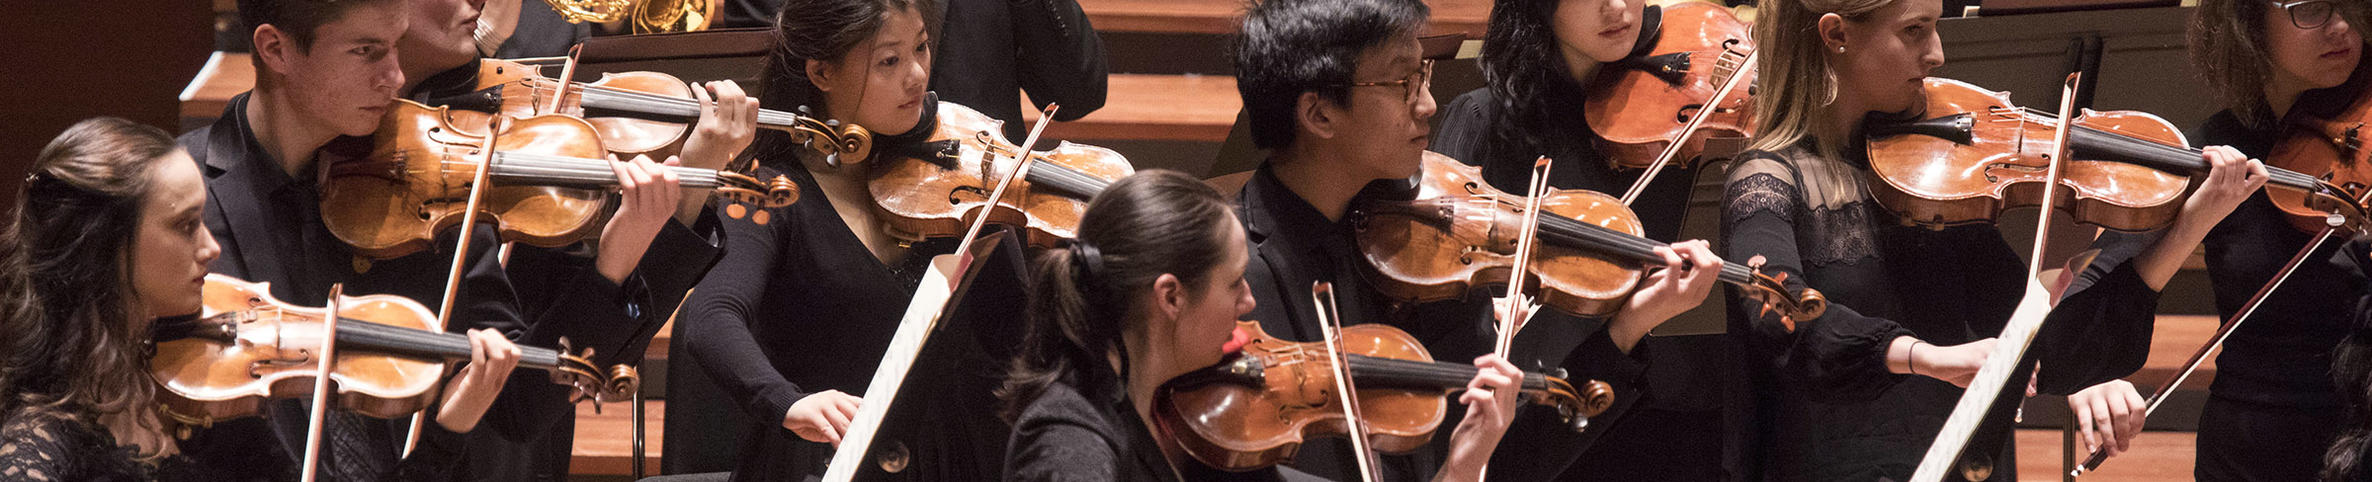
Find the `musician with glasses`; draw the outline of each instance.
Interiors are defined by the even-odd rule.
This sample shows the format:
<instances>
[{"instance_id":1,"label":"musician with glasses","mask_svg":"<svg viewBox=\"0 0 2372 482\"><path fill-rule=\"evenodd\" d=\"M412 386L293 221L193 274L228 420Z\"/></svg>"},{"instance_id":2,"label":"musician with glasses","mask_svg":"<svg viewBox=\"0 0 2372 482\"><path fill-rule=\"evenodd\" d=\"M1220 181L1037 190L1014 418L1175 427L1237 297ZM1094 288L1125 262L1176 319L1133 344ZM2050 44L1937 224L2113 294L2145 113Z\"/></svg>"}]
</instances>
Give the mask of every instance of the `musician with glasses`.
<instances>
[{"instance_id":1,"label":"musician with glasses","mask_svg":"<svg viewBox=\"0 0 2372 482\"><path fill-rule=\"evenodd\" d=\"M2332 445L2337 436L2344 446L2361 447L2371 434L2342 415L2346 400L2365 401L2363 362L2347 354L2362 354L2361 339L2340 345L2351 331L2354 303L2367 287L2363 268L2333 242L2301 264L2224 343L2198 424L2194 476L2199 480L2312 480L2324 467L2326 449L2333 453L2332 474L2356 479L2365 476L2354 455ZM2333 1L2202 0L2188 26L2192 62L2227 108L2211 117L2189 137L2197 145L2232 145L2248 156L2262 159L2280 139L2283 118L2298 115L2329 116L2353 101L2365 76L2363 36L2352 28L2360 17ZM2219 315L2229 321L2313 236L2296 228L2260 191L2242 204L2205 237L2206 263ZM2333 348L2344 348L2334 373ZM2334 386L2334 375L2354 385ZM2342 428L2358 427L2341 437Z\"/></svg>"},{"instance_id":2,"label":"musician with glasses","mask_svg":"<svg viewBox=\"0 0 2372 482\"><path fill-rule=\"evenodd\" d=\"M1429 8L1415 0L1271 0L1250 9L1236 51L1237 82L1255 144L1271 152L1237 194L1237 217L1245 226L1251 257L1245 275L1258 304L1245 319L1260 321L1266 333L1292 341L1321 340L1318 310L1308 291L1316 280L1336 285L1343 323L1385 323L1410 333L1438 360L1470 361L1491 352L1497 335L1490 302L1496 292L1476 289L1461 300L1406 304L1383 295L1354 238L1353 208L1371 185L1398 182L1419 174L1430 138L1428 122L1437 110L1429 85L1432 63L1424 58L1416 35L1424 28ZM1617 318L1616 324L1648 328L1700 303L1710 291L1721 262L1705 243L1682 243L1665 252L1668 270L1645 279ZM1437 435L1432 444L1409 455L1382 458L1385 480L1410 480L1434 474L1448 460L1471 449ZM1294 468L1338 480L1357 479L1347 442L1318 439L1301 446ZM1639 337L1598 337L1602 352L1617 353ZM1510 444L1539 445L1540 439L1511 440ZM1679 270L1686 258L1700 270Z\"/></svg>"}]
</instances>

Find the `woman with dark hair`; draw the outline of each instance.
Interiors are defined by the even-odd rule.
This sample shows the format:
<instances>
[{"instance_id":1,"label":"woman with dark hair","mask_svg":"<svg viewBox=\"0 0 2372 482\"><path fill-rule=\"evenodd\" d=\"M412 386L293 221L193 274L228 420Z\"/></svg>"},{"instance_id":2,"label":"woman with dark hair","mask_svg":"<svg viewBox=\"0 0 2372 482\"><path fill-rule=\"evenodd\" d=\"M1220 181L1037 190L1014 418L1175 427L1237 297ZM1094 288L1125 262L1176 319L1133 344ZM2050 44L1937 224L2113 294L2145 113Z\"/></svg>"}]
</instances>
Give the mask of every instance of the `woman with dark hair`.
<instances>
[{"instance_id":1,"label":"woman with dark hair","mask_svg":"<svg viewBox=\"0 0 2372 482\"><path fill-rule=\"evenodd\" d=\"M734 476L754 480L788 479L821 471L846 429L933 255L952 251L952 242L905 243L885 231L865 183L878 162L822 156L805 149L788 134L763 132L748 151L760 164L761 178L784 174L801 186L802 198L790 206L772 210L765 226L746 219L722 220L727 252L686 302L680 345L751 423L742 436ZM858 125L874 133L874 153L916 148L933 131L939 103L927 91L933 47L917 3L907 0L791 0L777 17L776 42L765 66L761 104L783 108L805 107L819 117ZM949 461L968 455L930 453L931 448L913 446L916 471L949 470ZM981 454L1001 453L1002 429L993 436L975 437Z\"/></svg>"},{"instance_id":2,"label":"woman with dark hair","mask_svg":"<svg viewBox=\"0 0 2372 482\"><path fill-rule=\"evenodd\" d=\"M2303 264L2224 343L2199 421L2194 476L2200 480L2311 480L2319 472L2344 480L2366 477L2358 460L2369 423L2351 423L2341 410L2350 400L2356 417L2364 417L2361 351L2339 341L2350 336L2351 301L2366 293L2366 278L2357 260L2331 242ZM2281 120L2298 115L2328 116L2351 102L2367 67L2361 60L2366 40L2352 27L2357 19L2345 1L2202 0L2193 14L2188 34L2192 62L2226 107L2193 131L2192 142L2232 146L2249 157L2267 156L2279 138ZM2251 196L2209 232L2204 241L2207 266L2219 313L2229 320L2312 236L2288 224L2284 215L2261 193ZM2332 457L2324 473L2326 449Z\"/></svg>"},{"instance_id":3,"label":"woman with dark hair","mask_svg":"<svg viewBox=\"0 0 2372 482\"><path fill-rule=\"evenodd\" d=\"M1045 251L1034 266L1030 327L1000 397L1014 429L1004 465L1005 480L1206 480L1222 477L1279 479L1276 469L1246 474L1224 474L1190 459L1169 459L1152 429L1155 390L1175 376L1220 363L1238 320L1256 304L1244 275L1248 254L1245 231L1234 218L1232 204L1202 182L1176 171L1151 170L1120 180L1092 201L1082 218L1082 229L1070 248ZM1496 396L1516 392L1522 374L1504 360L1488 355L1474 361L1480 369L1459 400L1471 407L1451 436L1451 455L1435 479L1476 481L1512 414L1515 397Z\"/></svg>"},{"instance_id":4,"label":"woman with dark hair","mask_svg":"<svg viewBox=\"0 0 2372 482\"><path fill-rule=\"evenodd\" d=\"M0 330L14 335L0 354L0 478L12 480L102 480L191 478L207 468L189 466L156 411L158 384L148 376L152 325L162 319L190 317L201 311L201 287L209 265L222 251L200 219L207 195L195 163L161 130L120 119L102 117L76 123L41 151L19 195L0 244ZM491 330L471 330L472 350L487 362L464 369L441 401L436 422L453 433L468 433L486 412L518 358L518 348ZM460 447L426 439L419 454L398 465L393 478L432 480Z\"/></svg>"},{"instance_id":5,"label":"woman with dark hair","mask_svg":"<svg viewBox=\"0 0 2372 482\"><path fill-rule=\"evenodd\" d=\"M1616 168L1593 144L1598 137L1582 114L1594 81L1634 68L1620 63L1657 42L1662 8L1637 0L1499 0L1493 6L1480 61L1487 85L1457 97L1442 108L1436 151L1480 168L1486 183L1503 187L1527 186L1534 159L1546 155L1555 161L1548 184L1560 189L1622 194L1643 174L1641 170ZM1630 476L1711 477L1718 466L1720 421L1698 412L1657 409L1638 410L1651 392L1690 393L1689 383L1702 383L1697 392L1711 392L1716 376L1667 377L1676 384L1653 387L1645 375L1652 359L1706 360L1683 365L1714 366L1723 355L1678 344L1650 350L1646 337L1603 344L1596 339L1651 331L1668 319L1617 318L1586 320L1550 311L1518 336L1511 358L1521 366L1558 366L1579 377L1608 382L1617 392L1617 402L1580 434L1560 426L1552 412L1531 409L1520 415L1510 438L1532 442L1500 452L1499 473L1550 478L1575 465L1605 479ZM1696 171L1667 167L1631 205L1650 239L1676 242ZM1700 457L1656 457L1649 454L1670 454L1677 449ZM1689 405L1670 396L1657 405Z\"/></svg>"},{"instance_id":6,"label":"woman with dark hair","mask_svg":"<svg viewBox=\"0 0 2372 482\"><path fill-rule=\"evenodd\" d=\"M1758 313L1751 298L1732 295L1729 331L1747 360L1754 390L1732 449L1745 452L1747 478L1777 480L1908 479L1995 343L2018 303L2028 264L2003 239L2001 229L1989 223L1934 229L1908 226L1872 199L1863 127L1870 120L1947 115L1926 112L1925 80L1945 60L1934 24L1942 12L1938 0L1779 0L1764 3L1754 31L1759 47L1756 120L1759 136L1729 169L1724 202L1722 254L1735 260L1758 256L1790 285L1820 289L1831 303L1821 317L1787 324L1774 314ZM2034 385L2040 392L2102 397L2088 388L2131 373L2145 360L2159 290L2213 225L2265 182L2263 167L2227 148L2210 146L2202 157L2213 170L2188 198L2172 227L2151 234L2105 234L2093 244L2103 251L2059 297L2007 388ZM2013 479L2016 465L2008 424L2019 394L2011 392L1990 411L1946 478ZM2077 408L2084 429L2099 429L2114 439L2087 438L2087 445L2113 453L2123 448L2138 425L2136 410ZM2099 388L2126 409L2138 398L2127 383Z\"/></svg>"}]
</instances>

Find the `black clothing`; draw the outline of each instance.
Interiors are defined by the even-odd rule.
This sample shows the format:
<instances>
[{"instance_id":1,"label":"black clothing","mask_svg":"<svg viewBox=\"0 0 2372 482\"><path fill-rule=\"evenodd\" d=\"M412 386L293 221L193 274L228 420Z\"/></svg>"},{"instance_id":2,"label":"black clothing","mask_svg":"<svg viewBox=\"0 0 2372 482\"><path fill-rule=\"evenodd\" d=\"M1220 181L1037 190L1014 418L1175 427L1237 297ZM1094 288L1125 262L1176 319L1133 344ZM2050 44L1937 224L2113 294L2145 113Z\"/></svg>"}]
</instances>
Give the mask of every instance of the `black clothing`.
<instances>
[{"instance_id":1,"label":"black clothing","mask_svg":"<svg viewBox=\"0 0 2372 482\"><path fill-rule=\"evenodd\" d=\"M917 245L896 266L881 263L834 210L835 202L871 203L870 199L831 199L807 170L794 168L781 173L799 184L803 196L791 206L768 210L772 222L762 226L744 219L723 221L727 241L726 258L699 283L681 318L686 336L679 339L684 351L697 358L727 398L753 422L742 436L736 479L775 480L821 472L833 451L829 445L805 441L781 425L791 404L812 393L831 389L862 397L933 255L953 250L946 241ZM760 179L778 174L771 168L759 168Z\"/></svg>"},{"instance_id":2,"label":"black clothing","mask_svg":"<svg viewBox=\"0 0 2372 482\"><path fill-rule=\"evenodd\" d=\"M1732 451L1766 450L1761 475L1745 474L1751 480L1840 480L1907 479L1963 391L1931 377L1890 374L1886 369L1886 351L1896 337L1913 336L1935 346L1951 346L1998 335L2020 299L2026 265L1990 223L1935 230L1904 226L1868 196L1866 163L1855 150L1842 161L1821 158L1808 141L1779 152L1747 151L1729 171L1724 206L1722 256L1736 261L1762 255L1775 276L1784 273L1790 288L1818 288L1831 302L1823 316L1785 328L1776 313L1758 315L1759 304L1730 290L1730 332L1749 360L1755 396L1747 426L1760 429L1731 441ZM2129 262L2152 238L2144 235L2105 235L2093 244L2104 252L2082 273L2044 323L2021 366L2039 361L2043 369L2036 381L2042 392L2065 394L2134 372L2145 360L2157 299ZM1994 479L2014 479L2013 442L2005 424L2022 397L2029 370L2018 370L1988 416L1991 432L1981 430L1966 448L1975 460L1994 464Z\"/></svg>"},{"instance_id":3,"label":"black clothing","mask_svg":"<svg viewBox=\"0 0 2372 482\"><path fill-rule=\"evenodd\" d=\"M637 321L633 327L583 328L629 330L612 352L608 347L596 347L603 364L639 364L649 342L689 291L720 256L719 228L713 210L705 210L690 229L671 221L654 239L623 287L627 316ZM519 289L521 306L547 312L571 310L567 304L586 301L579 293L602 293L610 285L593 264L597 253L588 240L558 249L516 244L510 257L508 276L516 286L547 286L561 289ZM472 437L470 452L476 455L462 472L467 478L483 480L565 479L573 453L574 416L547 417L549 425L523 436ZM474 91L480 63L474 61L424 79L409 97L415 100L446 98ZM540 382L506 384L505 393L564 391L566 387ZM544 414L570 414L565 402L545 406ZM526 10L539 10L558 19L542 2L530 2ZM567 399L550 395L533 395L550 402ZM568 335L571 342L579 342L579 335Z\"/></svg>"},{"instance_id":4,"label":"black clothing","mask_svg":"<svg viewBox=\"0 0 2372 482\"><path fill-rule=\"evenodd\" d=\"M1075 387L1078 376L1071 376L1049 386L1025 407L1014 425L1001 480L1018 481L1209 481L1213 480L1286 481L1290 472L1277 467L1236 473L1219 471L1192 460L1183 460L1174 470L1120 386L1113 386L1088 394Z\"/></svg>"},{"instance_id":5,"label":"black clothing","mask_svg":"<svg viewBox=\"0 0 2372 482\"><path fill-rule=\"evenodd\" d=\"M1397 303L1379 291L1352 237L1352 225L1347 215L1344 221L1330 221L1276 178L1265 163L1236 198L1238 218L1244 223L1250 255L1244 275L1258 305L1246 318L1258 321L1269 335L1292 341L1323 340L1316 305L1310 294L1313 281L1333 281L1342 324L1384 323L1412 334L1438 360L1462 364L1491 351L1495 330L1490 317L1488 296L1468 296L1466 300L1418 304ZM1292 463L1295 468L1338 481L1360 478L1347 442L1337 438L1306 441ZM1381 470L1387 480L1428 480L1445 461L1449 426L1443 428L1428 445L1409 455L1383 456ZM1463 415L1463 406L1453 402L1444 424L1452 424Z\"/></svg>"},{"instance_id":6,"label":"black clothing","mask_svg":"<svg viewBox=\"0 0 2372 482\"><path fill-rule=\"evenodd\" d=\"M549 2L539 1L525 1L520 3L515 27L511 35L495 51L493 58L505 59L566 56L571 48L592 37L592 23L571 23L554 10Z\"/></svg>"},{"instance_id":7,"label":"black clothing","mask_svg":"<svg viewBox=\"0 0 2372 482\"><path fill-rule=\"evenodd\" d=\"M940 100L969 106L1005 123L1006 138L1018 142L1026 136L1028 124L1023 123L1021 93L1026 90L1032 103L1041 108L1054 102L1062 105L1054 120L1073 121L1102 107L1106 100L1108 68L1104 46L1077 0L940 0L938 12L923 12L933 29L934 54L930 89L941 94ZM722 2L716 27L772 27L775 14L783 8L784 0L727 0Z\"/></svg>"},{"instance_id":8,"label":"black clothing","mask_svg":"<svg viewBox=\"0 0 2372 482\"><path fill-rule=\"evenodd\" d=\"M282 474L251 474L243 478L234 474L214 472L192 463L187 456L176 455L143 462L136 445L119 445L107 429L88 420L89 416L63 413L48 409L20 408L1 417L0 430L0 480L45 481L133 481L137 480L200 481L243 480L291 480L298 477L293 464L286 467L293 471ZM458 450L459 438L448 433L425 436L413 456L363 480L442 480Z\"/></svg>"},{"instance_id":9,"label":"black clothing","mask_svg":"<svg viewBox=\"0 0 2372 482\"><path fill-rule=\"evenodd\" d=\"M2289 474L2313 474L2321 468L2321 455L2333 440L2332 428L2345 426L2343 404L2331 377L2332 352L2350 332L2351 302L2366 293L2366 275L2347 257L2344 239L2335 239L2302 264L2226 341L2216 360L2218 374L2208 388L2210 400L2201 414L2195 473L2200 480L2300 480ZM2260 191L2245 201L2208 233L2204 241L2207 267L2220 315L2227 321L2313 237L2298 228ZM2278 138L2276 131L2247 128L2228 110L2214 115L2191 136L2198 145L2229 145L2254 158L2265 158ZM2293 453L2315 457L2266 457L2261 454Z\"/></svg>"},{"instance_id":10,"label":"black clothing","mask_svg":"<svg viewBox=\"0 0 2372 482\"><path fill-rule=\"evenodd\" d=\"M1500 106L1488 88L1479 88L1459 96L1439 110L1440 131L1432 145L1434 151L1480 168L1485 182L1504 191L1521 195L1528 184L1534 159L1544 155L1556 161L1549 174L1549 185L1560 189L1593 191L1620 198L1645 170L1616 168L1594 147L1596 136L1580 115L1571 116L1569 122L1541 135L1552 142L1547 145L1529 145L1503 133L1516 127L1499 125ZM1631 206L1645 227L1647 238L1667 242L1676 241L1696 173L1677 163L1666 167ZM1577 90L1556 97L1570 97L1572 112L1579 112L1584 93Z\"/></svg>"},{"instance_id":11,"label":"black clothing","mask_svg":"<svg viewBox=\"0 0 2372 482\"><path fill-rule=\"evenodd\" d=\"M1502 443L1492 458L1492 475L1517 480L1546 479L1558 476L1617 426L1652 390L1644 376L1653 338L1643 338L1627 356L1614 346L1603 319L1586 319L1555 311L1543 311L1519 333L1511 351L1511 362L1526 369L1553 365L1567 370L1570 380L1598 380L1610 384L1618 402L1590 421L1590 429L1577 433L1547 407L1524 407L1503 440L1522 442ZM1433 150L1479 168L1485 183L1518 195L1529 183L1534 159L1545 154L1555 160L1548 183L1557 189L1593 191L1619 197L1643 174L1642 170L1616 170L1595 147L1596 136L1581 116L1568 116L1567 122L1546 126L1507 126L1501 105L1488 88L1478 88L1457 97L1441 110L1439 130ZM1668 166L1632 206L1650 239L1671 243L1677 237L1696 172ZM1579 112L1586 93L1570 83L1541 101ZM1534 145L1514 133L1526 127L1549 131L1536 136L1549 144ZM1667 431L1632 432L1643 438L1666 439L1677 436ZM1605 474L1603 465L1591 465L1587 472ZM1644 458L1616 462L1649 463ZM1617 443L1638 444L1617 438Z\"/></svg>"},{"instance_id":12,"label":"black clothing","mask_svg":"<svg viewBox=\"0 0 2372 482\"><path fill-rule=\"evenodd\" d=\"M210 270L254 282L269 282L274 297L302 304L325 298L330 284L344 282L348 294L394 294L434 307L441 300L452 254L450 234L427 251L393 259L369 260L352 255L321 223L314 176L291 177L263 153L246 117L247 94L235 97L215 124L183 135L179 141L199 165L210 193L204 220L223 250ZM499 258L499 242L488 224L467 231L474 237L450 331L490 327L523 346L557 347L564 338L575 349L594 349L594 362L603 366L634 363L667 313L651 308L651 291L639 277L630 277L623 287L599 275L588 260L538 252L539 248L520 246L507 269ZM568 388L555 384L540 370L518 369L468 440L469 449L448 460L460 475L515 480L530 478L526 464L549 476L565 476L573 417ZM183 448L202 464L268 473L294 462L304 440L305 403L293 400L271 403L264 418L233 422L202 431ZM338 411L329 434L353 442L335 447L359 455L324 465L334 477L351 468L370 474L394 461L410 417L382 421ZM669 225L653 241L643 263L685 269L703 266L715 248L685 227ZM317 153L321 162L368 153L369 138L341 138ZM430 436L444 431L433 423L425 425ZM274 453L272 431L285 453Z\"/></svg>"}]
</instances>

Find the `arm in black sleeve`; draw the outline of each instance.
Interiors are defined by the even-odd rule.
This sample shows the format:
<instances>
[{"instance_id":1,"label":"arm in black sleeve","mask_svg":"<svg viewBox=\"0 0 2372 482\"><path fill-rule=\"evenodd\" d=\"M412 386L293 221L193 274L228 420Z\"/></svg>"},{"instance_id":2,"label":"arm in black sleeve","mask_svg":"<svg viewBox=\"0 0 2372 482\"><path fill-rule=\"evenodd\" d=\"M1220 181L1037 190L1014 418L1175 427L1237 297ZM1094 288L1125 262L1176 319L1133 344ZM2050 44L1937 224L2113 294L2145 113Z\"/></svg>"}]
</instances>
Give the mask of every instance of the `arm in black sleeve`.
<instances>
[{"instance_id":1,"label":"arm in black sleeve","mask_svg":"<svg viewBox=\"0 0 2372 482\"><path fill-rule=\"evenodd\" d=\"M1018 83L1040 109L1049 104L1058 103L1064 107L1054 116L1059 122L1076 120L1102 107L1106 102L1108 69L1104 46L1077 0L1007 0L1011 9L1012 27L1015 40Z\"/></svg>"},{"instance_id":2,"label":"arm in black sleeve","mask_svg":"<svg viewBox=\"0 0 2372 482\"><path fill-rule=\"evenodd\" d=\"M1831 303L1820 318L1795 321L1792 333L1777 312L1765 312L1753 296L1734 296L1729 316L1746 318L1748 322L1731 324L1753 328L1742 336L1776 354L1777 359L1757 362L1776 363L1785 382L1808 387L1804 392L1826 400L1848 401L1869 400L1906 377L1887 371L1886 354L1893 340L1913 333L1891 320L1863 315L1844 305ZM1793 169L1781 160L1765 154L1741 158L1731 169L1725 190L1721 257L1731 260L1747 260L1759 255L1765 259L1764 273L1784 277L1791 291L1808 288L1796 237L1797 212L1804 202L1802 192L1793 182Z\"/></svg>"},{"instance_id":3,"label":"arm in black sleeve","mask_svg":"<svg viewBox=\"0 0 2372 482\"><path fill-rule=\"evenodd\" d=\"M1494 477L1507 477L1512 480L1550 480L1559 478L1602 434L1611 429L1643 397L1648 344L1638 344L1632 353L1626 354L1617 348L1607 330L1598 329L1571 351L1558 366L1567 372L1567 381L1578 386L1592 380L1607 383L1614 393L1614 404L1597 416L1591 417L1585 430L1575 431L1554 407L1527 404L1521 408L1489 461ZM1568 319L1536 319L1530 323L1585 323L1561 313L1544 312L1537 316Z\"/></svg>"},{"instance_id":4,"label":"arm in black sleeve","mask_svg":"<svg viewBox=\"0 0 2372 482\"><path fill-rule=\"evenodd\" d=\"M2153 334L2159 293L2140 278L2133 260L2162 237L2162 233L2126 233L2106 231L2092 243L2095 256L2074 276L2037 335L2033 349L2043 368L2038 375L2037 390L2045 393L2066 394L2137 372L2147 360L2149 341Z\"/></svg>"},{"instance_id":5,"label":"arm in black sleeve","mask_svg":"<svg viewBox=\"0 0 2372 482\"><path fill-rule=\"evenodd\" d=\"M468 434L452 432L431 420L423 425L419 443L410 454L405 456L378 479L388 481L438 481L453 480L452 474L465 456L464 451ZM479 428L483 429L486 425L482 422ZM436 408L432 406L431 416Z\"/></svg>"},{"instance_id":6,"label":"arm in black sleeve","mask_svg":"<svg viewBox=\"0 0 2372 482\"><path fill-rule=\"evenodd\" d=\"M720 220L726 243L724 259L708 272L687 300L679 321L686 336L678 341L727 395L758 420L782 420L791 405L808 394L776 371L750 330L751 324L761 322L757 308L781 250L796 248L783 245L781 230L790 229L789 217L779 210L770 214L777 222L764 226L745 219Z\"/></svg>"}]
</instances>

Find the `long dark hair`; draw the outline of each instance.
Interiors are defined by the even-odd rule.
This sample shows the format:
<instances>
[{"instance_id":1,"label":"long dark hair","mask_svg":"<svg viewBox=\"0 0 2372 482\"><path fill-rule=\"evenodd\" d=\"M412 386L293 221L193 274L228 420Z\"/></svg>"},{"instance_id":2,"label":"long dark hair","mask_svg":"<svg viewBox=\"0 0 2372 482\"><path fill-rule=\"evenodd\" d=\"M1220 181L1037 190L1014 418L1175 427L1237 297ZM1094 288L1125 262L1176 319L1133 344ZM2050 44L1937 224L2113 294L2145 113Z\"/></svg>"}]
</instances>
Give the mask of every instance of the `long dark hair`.
<instances>
[{"instance_id":1,"label":"long dark hair","mask_svg":"<svg viewBox=\"0 0 2372 482\"><path fill-rule=\"evenodd\" d=\"M813 116L824 117L828 111L823 93L807 75L806 61L837 62L868 40L884 25L889 15L912 7L923 13L930 13L930 0L788 0L775 15L773 44L762 71L762 89L758 97L762 106L773 109L805 109ZM749 152L758 159L769 162L785 162L794 167L801 147L790 134L768 129L759 132Z\"/></svg>"},{"instance_id":2,"label":"long dark hair","mask_svg":"<svg viewBox=\"0 0 2372 482\"><path fill-rule=\"evenodd\" d=\"M2186 35L2189 56L2197 74L2242 124L2255 129L2270 129L2283 113L2272 112L2265 90L2275 68L2266 48L2264 18L2273 5L2261 0L2201 0L2190 17ZM2362 10L2355 1L2337 0L2334 19L2345 21L2360 32L2366 27ZM2372 62L2359 62L2358 68L2349 81L2347 86L2360 86L2372 70ZM2303 98L2292 108L2315 106L2326 102L2309 102ZM2351 98L2336 98L2328 101L2344 106ZM2353 87L2336 90L2354 91Z\"/></svg>"},{"instance_id":3,"label":"long dark hair","mask_svg":"<svg viewBox=\"0 0 2372 482\"><path fill-rule=\"evenodd\" d=\"M1562 132L1573 123L1581 120L1583 97L1571 94L1585 91L1580 83L1589 79L1572 79L1552 23L1559 2L1555 0L1497 0L1491 11L1480 61L1487 85L1496 104L1491 125L1497 126L1497 140L1533 150L1548 144L1547 133Z\"/></svg>"},{"instance_id":4,"label":"long dark hair","mask_svg":"<svg viewBox=\"0 0 2372 482\"><path fill-rule=\"evenodd\" d=\"M1125 349L1122 336L1135 294L1148 288L1162 274L1173 274L1192 291L1202 288L1217 265L1227 259L1227 228L1233 221L1229 202L1206 184L1179 171L1146 170L1119 181L1094 198L1081 219L1078 237L1069 248L1046 250L1035 261L1030 302L1030 320L1024 344L997 396L1006 403L1001 415L1011 422L1051 384L1069 377L1089 397L1110 397L1124 375L1105 368L1108 354Z\"/></svg>"},{"instance_id":5,"label":"long dark hair","mask_svg":"<svg viewBox=\"0 0 2372 482\"><path fill-rule=\"evenodd\" d=\"M2345 407L2345 424L2324 457L2323 481L2346 481L2359 480L2372 475L2363 464L2368 451L2372 451L2372 299L2360 300L2349 321L2352 330L2334 350L2330 376Z\"/></svg>"},{"instance_id":6,"label":"long dark hair","mask_svg":"<svg viewBox=\"0 0 2372 482\"><path fill-rule=\"evenodd\" d=\"M99 117L75 124L42 149L0 237L0 332L9 333L0 384L0 416L15 416L28 408L93 417L152 408L156 387L146 372L146 332L136 332L129 308L132 270L129 253L142 220L142 206L150 191L150 172L177 146L163 130L117 118ZM149 434L163 433L149 417L133 417Z\"/></svg>"}]
</instances>

